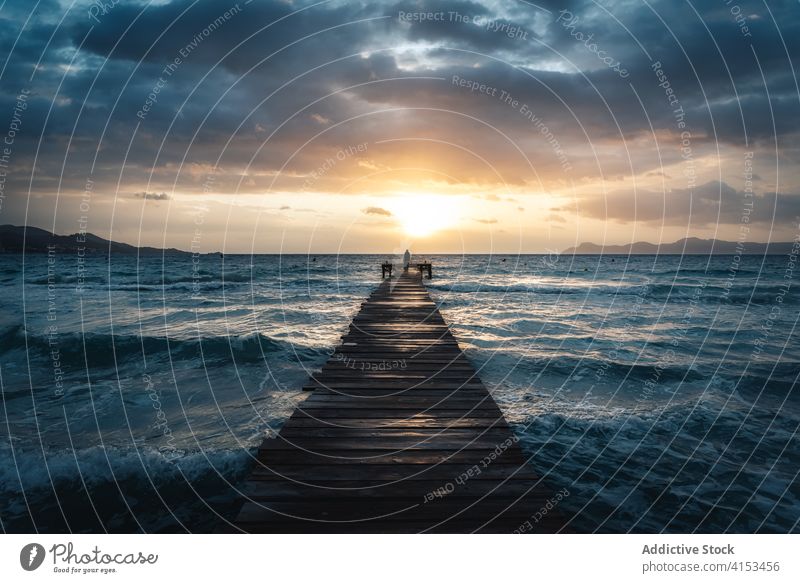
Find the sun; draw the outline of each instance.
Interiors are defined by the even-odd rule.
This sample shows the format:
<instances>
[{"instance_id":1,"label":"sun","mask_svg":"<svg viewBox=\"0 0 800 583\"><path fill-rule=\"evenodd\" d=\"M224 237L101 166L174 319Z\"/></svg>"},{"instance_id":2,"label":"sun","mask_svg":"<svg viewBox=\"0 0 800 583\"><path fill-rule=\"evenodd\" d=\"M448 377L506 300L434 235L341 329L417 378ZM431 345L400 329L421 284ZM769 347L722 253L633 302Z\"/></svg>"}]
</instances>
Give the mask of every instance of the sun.
<instances>
[{"instance_id":1,"label":"sun","mask_svg":"<svg viewBox=\"0 0 800 583\"><path fill-rule=\"evenodd\" d=\"M404 231L411 237L426 237L455 225L459 222L462 203L460 196L451 195L415 194L399 195L386 204Z\"/></svg>"}]
</instances>

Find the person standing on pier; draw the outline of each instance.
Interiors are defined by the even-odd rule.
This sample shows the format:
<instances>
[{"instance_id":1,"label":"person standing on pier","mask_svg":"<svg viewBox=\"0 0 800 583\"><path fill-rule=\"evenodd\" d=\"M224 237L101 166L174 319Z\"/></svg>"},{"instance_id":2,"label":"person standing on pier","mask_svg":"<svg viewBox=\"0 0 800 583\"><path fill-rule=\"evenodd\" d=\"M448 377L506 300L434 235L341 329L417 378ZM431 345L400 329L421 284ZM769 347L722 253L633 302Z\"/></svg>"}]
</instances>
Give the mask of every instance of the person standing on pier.
<instances>
[{"instance_id":1,"label":"person standing on pier","mask_svg":"<svg viewBox=\"0 0 800 583\"><path fill-rule=\"evenodd\" d=\"M403 263L404 271L408 271L411 257L411 255L408 249L406 249L403 258Z\"/></svg>"}]
</instances>

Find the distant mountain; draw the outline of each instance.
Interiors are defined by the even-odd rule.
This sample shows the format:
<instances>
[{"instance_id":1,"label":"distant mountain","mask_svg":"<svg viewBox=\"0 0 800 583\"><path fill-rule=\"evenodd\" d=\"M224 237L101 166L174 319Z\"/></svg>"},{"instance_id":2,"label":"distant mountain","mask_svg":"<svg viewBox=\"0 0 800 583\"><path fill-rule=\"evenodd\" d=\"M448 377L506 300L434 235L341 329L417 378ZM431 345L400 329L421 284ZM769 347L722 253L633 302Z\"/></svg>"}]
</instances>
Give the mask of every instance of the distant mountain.
<instances>
[{"instance_id":1,"label":"distant mountain","mask_svg":"<svg viewBox=\"0 0 800 583\"><path fill-rule=\"evenodd\" d=\"M593 243L582 243L576 247L571 247L563 251L564 255L581 254L619 254L624 255L681 254L698 255L721 254L742 254L755 255L774 254L778 255L791 253L793 242L776 242L768 243L745 242L741 244L735 242L712 239L701 239L692 237L682 239L672 243L655 244L646 242L638 242L622 245L600 245ZM740 245L739 251L736 246Z\"/></svg>"},{"instance_id":2,"label":"distant mountain","mask_svg":"<svg viewBox=\"0 0 800 583\"><path fill-rule=\"evenodd\" d=\"M46 253L50 245L60 252L71 252L78 251L81 247L88 254L110 254L147 255L181 253L187 253L173 248L165 249L150 247L138 247L122 243L107 240L93 234L87 233L79 238L79 234L65 235L57 235L41 228L4 225L0 227L0 253Z\"/></svg>"}]
</instances>

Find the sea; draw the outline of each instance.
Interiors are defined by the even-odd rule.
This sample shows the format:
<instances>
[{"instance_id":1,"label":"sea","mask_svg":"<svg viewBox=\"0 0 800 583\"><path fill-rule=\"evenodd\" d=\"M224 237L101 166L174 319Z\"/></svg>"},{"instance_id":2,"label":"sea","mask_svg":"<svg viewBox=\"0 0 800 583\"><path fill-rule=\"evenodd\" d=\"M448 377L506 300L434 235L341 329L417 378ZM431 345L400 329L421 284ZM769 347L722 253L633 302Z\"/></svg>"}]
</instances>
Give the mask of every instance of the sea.
<instances>
[{"instance_id":1,"label":"sea","mask_svg":"<svg viewBox=\"0 0 800 583\"><path fill-rule=\"evenodd\" d=\"M796 254L761 256L698 256L432 255L433 279L425 282L464 351L499 404L535 470L554 491L564 492L559 507L573 532L798 532L800 528L800 388L800 333L800 271ZM236 516L240 484L249 472L257 444L280 427L303 398L303 382L326 361L363 301L380 281L381 255L86 255L65 252L0 255L0 390L0 527L6 532L212 532Z\"/></svg>"}]
</instances>

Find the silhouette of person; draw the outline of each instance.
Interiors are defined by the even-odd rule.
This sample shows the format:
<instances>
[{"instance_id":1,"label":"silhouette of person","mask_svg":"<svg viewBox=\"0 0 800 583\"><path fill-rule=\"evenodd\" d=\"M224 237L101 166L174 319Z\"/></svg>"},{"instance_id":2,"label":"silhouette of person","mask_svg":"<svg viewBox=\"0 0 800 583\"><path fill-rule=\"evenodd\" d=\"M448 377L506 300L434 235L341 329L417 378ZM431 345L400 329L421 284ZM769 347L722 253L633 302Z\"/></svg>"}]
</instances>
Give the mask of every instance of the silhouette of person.
<instances>
[{"instance_id":1,"label":"silhouette of person","mask_svg":"<svg viewBox=\"0 0 800 583\"><path fill-rule=\"evenodd\" d=\"M408 271L409 265L410 263L411 255L408 249L406 249L403 257L404 271Z\"/></svg>"}]
</instances>

